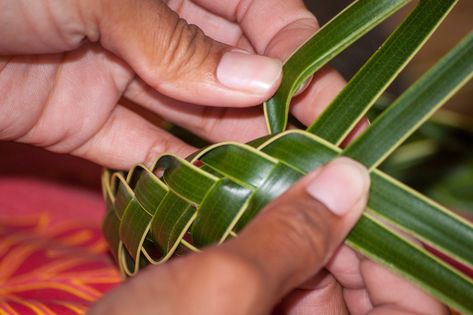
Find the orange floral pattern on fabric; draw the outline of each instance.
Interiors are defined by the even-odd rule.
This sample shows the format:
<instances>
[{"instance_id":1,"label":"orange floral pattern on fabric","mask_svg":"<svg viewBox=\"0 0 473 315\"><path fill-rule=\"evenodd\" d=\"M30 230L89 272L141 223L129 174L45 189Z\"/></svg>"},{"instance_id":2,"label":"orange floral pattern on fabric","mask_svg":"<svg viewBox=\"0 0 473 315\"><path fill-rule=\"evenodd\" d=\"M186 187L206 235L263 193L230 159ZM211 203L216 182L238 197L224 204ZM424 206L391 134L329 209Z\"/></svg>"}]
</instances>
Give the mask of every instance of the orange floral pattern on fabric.
<instances>
[{"instance_id":1,"label":"orange floral pattern on fabric","mask_svg":"<svg viewBox=\"0 0 473 315\"><path fill-rule=\"evenodd\" d=\"M103 203L99 194L37 182L10 179L12 180L0 180L0 314L82 314L110 288L119 283L121 279L107 252L107 246L102 236L100 227L103 211Z\"/></svg>"}]
</instances>

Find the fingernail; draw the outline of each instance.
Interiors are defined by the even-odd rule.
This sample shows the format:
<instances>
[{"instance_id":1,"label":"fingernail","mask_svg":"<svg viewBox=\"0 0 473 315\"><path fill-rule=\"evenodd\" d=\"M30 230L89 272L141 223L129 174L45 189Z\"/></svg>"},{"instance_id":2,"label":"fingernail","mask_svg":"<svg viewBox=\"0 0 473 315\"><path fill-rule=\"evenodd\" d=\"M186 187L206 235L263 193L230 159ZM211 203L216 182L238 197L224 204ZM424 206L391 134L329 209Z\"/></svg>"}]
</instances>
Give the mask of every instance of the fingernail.
<instances>
[{"instance_id":1,"label":"fingernail","mask_svg":"<svg viewBox=\"0 0 473 315\"><path fill-rule=\"evenodd\" d=\"M221 84L229 88L257 94L263 94L272 88L274 84L278 81L281 76L282 70L282 64L279 60L263 56L245 53L240 51L229 51L223 55L217 68L216 76Z\"/></svg>"},{"instance_id":2,"label":"fingernail","mask_svg":"<svg viewBox=\"0 0 473 315\"><path fill-rule=\"evenodd\" d=\"M367 170L360 164L348 158L342 157L334 160L323 167L321 171L317 172L316 175L307 186L306 191L313 197L322 203L332 212L337 215L343 215L349 211L360 199L368 189L369 185L369 176Z\"/></svg>"}]
</instances>

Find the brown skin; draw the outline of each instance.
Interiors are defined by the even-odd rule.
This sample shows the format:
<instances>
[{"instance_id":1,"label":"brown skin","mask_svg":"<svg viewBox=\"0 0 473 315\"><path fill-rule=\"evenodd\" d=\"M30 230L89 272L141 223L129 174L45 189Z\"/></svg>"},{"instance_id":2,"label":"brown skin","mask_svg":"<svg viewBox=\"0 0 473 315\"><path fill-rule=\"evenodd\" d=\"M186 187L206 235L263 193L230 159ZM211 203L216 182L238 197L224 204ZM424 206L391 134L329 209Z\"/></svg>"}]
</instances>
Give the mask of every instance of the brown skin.
<instances>
[{"instance_id":1,"label":"brown skin","mask_svg":"<svg viewBox=\"0 0 473 315\"><path fill-rule=\"evenodd\" d=\"M443 306L417 289L373 263L358 256L347 247L338 247L365 208L369 184L364 187L362 197L355 200L346 214L341 216L335 215L322 203L311 197L306 191L307 184L320 172L320 168L298 182L287 192L268 206L235 238L220 246L208 248L203 252L174 260L167 264L150 267L111 292L95 305L90 314L134 314L152 314L261 315L268 314L282 300L275 314L425 314L433 315L448 314ZM343 187L337 193L344 194ZM333 256L328 266L326 261ZM326 264L329 271L323 269Z\"/></svg>"},{"instance_id":2,"label":"brown skin","mask_svg":"<svg viewBox=\"0 0 473 315\"><path fill-rule=\"evenodd\" d=\"M221 1L206 0L161 2L157 0L0 0L0 93L3 97L0 106L0 139L17 141L40 146L52 151L73 154L110 167L124 169L138 162L150 161L163 152L173 152L184 156L195 150L121 105L118 100L124 97L212 141L234 140L247 141L265 134L266 128L259 104L271 96L279 84L278 79L262 93L250 93L224 87L216 79L216 69L222 55L233 47L281 59L286 57L318 28L317 21L300 1L237 0ZM288 314L318 313L323 314L403 314L408 313L443 314L447 311L437 302L373 263L357 255L346 247L337 248L360 214L363 204L355 205L350 215L340 218L328 212L321 203L309 198L300 183L266 209L239 237L225 244L162 266L153 266L107 295L93 312L108 314L152 314L267 314L282 296L281 312ZM303 124L309 124L345 84L343 80L334 70L327 68L317 74L302 94L295 99L291 111ZM326 271L322 270L331 256ZM191 26L179 17L198 26ZM294 210L302 215L294 217Z\"/></svg>"}]
</instances>

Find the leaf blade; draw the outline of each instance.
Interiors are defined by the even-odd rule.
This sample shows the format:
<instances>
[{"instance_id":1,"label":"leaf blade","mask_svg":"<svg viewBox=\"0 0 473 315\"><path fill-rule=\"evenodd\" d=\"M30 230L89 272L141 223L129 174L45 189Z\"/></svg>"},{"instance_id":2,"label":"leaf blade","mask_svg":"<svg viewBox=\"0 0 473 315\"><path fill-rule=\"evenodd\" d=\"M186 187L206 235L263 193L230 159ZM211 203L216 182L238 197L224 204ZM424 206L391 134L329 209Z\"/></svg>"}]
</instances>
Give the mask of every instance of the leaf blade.
<instances>
[{"instance_id":1,"label":"leaf blade","mask_svg":"<svg viewBox=\"0 0 473 315\"><path fill-rule=\"evenodd\" d=\"M305 43L288 59L283 68L284 75L280 87L274 96L268 101L264 103L265 116L269 132L274 133L282 132L286 128L290 101L298 87L316 71L348 46L384 20L411 0L361 0L353 3L323 27L311 38Z\"/></svg>"},{"instance_id":2,"label":"leaf blade","mask_svg":"<svg viewBox=\"0 0 473 315\"><path fill-rule=\"evenodd\" d=\"M346 243L355 250L363 254L372 260L378 262L392 271L408 279L445 303L466 314L473 314L473 283L470 279L460 274L425 250L415 245L391 232L379 222L373 218L365 215L358 222L347 238Z\"/></svg>"},{"instance_id":3,"label":"leaf blade","mask_svg":"<svg viewBox=\"0 0 473 315\"><path fill-rule=\"evenodd\" d=\"M344 151L343 155L357 160L371 169L378 165L397 147L425 121L457 90L473 77L473 31L453 49L404 93L386 110L381 114L365 132L351 143Z\"/></svg>"},{"instance_id":4,"label":"leaf blade","mask_svg":"<svg viewBox=\"0 0 473 315\"><path fill-rule=\"evenodd\" d=\"M345 87L307 130L308 131L338 145L374 103L377 98L381 95L422 46L445 17L457 1L453 0L444 1L432 0L421 1L414 10L395 32L390 36L348 83Z\"/></svg>"}]
</instances>

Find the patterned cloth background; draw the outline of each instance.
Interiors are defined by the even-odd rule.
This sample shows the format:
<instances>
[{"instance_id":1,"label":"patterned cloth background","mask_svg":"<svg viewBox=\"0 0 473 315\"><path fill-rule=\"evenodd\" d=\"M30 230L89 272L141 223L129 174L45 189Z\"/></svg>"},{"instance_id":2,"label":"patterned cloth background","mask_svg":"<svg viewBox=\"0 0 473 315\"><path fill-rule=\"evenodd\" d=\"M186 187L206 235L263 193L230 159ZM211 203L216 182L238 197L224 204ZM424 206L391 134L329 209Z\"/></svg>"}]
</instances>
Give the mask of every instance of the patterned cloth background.
<instances>
[{"instance_id":1,"label":"patterned cloth background","mask_svg":"<svg viewBox=\"0 0 473 315\"><path fill-rule=\"evenodd\" d=\"M100 169L89 164L67 157L62 157L18 145L0 144L0 310L0 314L83 314L91 304L103 295L106 291L120 282L121 278L107 252L107 246L102 237L100 227L104 210L103 200L99 190L93 188ZM88 184L75 176L84 177L85 173L92 182ZM50 167L54 170L44 174L44 170ZM28 167L32 168L27 175L25 171ZM30 165L25 167L23 163Z\"/></svg>"}]
</instances>

